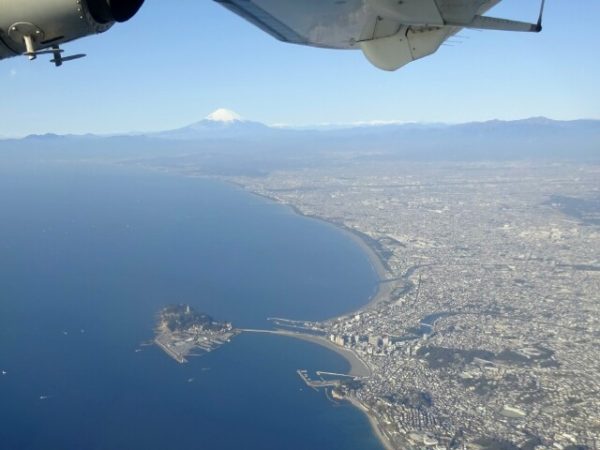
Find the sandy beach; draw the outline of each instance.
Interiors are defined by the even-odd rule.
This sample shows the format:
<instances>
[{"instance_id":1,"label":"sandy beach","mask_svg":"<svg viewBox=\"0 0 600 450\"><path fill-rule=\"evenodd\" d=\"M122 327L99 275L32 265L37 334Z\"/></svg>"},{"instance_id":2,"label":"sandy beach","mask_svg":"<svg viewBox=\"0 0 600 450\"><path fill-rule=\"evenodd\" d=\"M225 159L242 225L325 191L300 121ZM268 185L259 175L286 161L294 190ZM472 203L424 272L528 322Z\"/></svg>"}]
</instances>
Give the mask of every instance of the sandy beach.
<instances>
[{"instance_id":1,"label":"sandy beach","mask_svg":"<svg viewBox=\"0 0 600 450\"><path fill-rule=\"evenodd\" d=\"M350 369L348 374L355 377L364 378L371 376L371 370L367 364L353 351L335 344L325 338L300 333L296 333L291 335L286 333L285 335L317 344L327 348L328 349L335 352L347 360L350 365Z\"/></svg>"},{"instance_id":2,"label":"sandy beach","mask_svg":"<svg viewBox=\"0 0 600 450\"><path fill-rule=\"evenodd\" d=\"M283 330L269 330L247 329L239 330L245 333L250 333L273 334L311 342L324 347L335 352L344 358L350 365L349 375L360 378L366 378L371 375L371 371L368 365L353 351L344 347L337 345L323 337L315 336L305 333Z\"/></svg>"},{"instance_id":3,"label":"sandy beach","mask_svg":"<svg viewBox=\"0 0 600 450\"><path fill-rule=\"evenodd\" d=\"M355 407L363 412L367 417L374 433L378 438L386 450L397 450L392 444L386 434L384 433L379 424L367 408L357 399L354 397L350 396L345 398L349 402Z\"/></svg>"}]
</instances>

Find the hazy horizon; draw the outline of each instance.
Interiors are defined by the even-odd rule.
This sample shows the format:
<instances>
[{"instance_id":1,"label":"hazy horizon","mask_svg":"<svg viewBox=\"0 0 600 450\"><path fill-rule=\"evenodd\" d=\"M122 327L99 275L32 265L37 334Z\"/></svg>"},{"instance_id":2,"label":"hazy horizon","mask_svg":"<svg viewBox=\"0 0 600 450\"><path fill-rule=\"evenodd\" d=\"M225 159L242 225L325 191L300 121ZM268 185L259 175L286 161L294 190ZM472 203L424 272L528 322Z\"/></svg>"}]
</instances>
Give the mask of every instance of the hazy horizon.
<instances>
[{"instance_id":1,"label":"hazy horizon","mask_svg":"<svg viewBox=\"0 0 600 450\"><path fill-rule=\"evenodd\" d=\"M435 54L390 74L370 66L360 51L336 51L283 44L212 1L202 2L183 0L175 4L148 1L134 19L101 35L70 43L64 47L67 54L86 53L87 57L56 69L43 58L31 62L19 57L2 62L0 92L11 113L4 115L0 135L20 136L51 131L58 134L91 132L98 134L164 130L191 123L223 105L261 123L283 123L296 126L314 123L351 123L359 121L447 122L470 122L496 118L508 120L525 117L547 116L562 120L583 117L600 119L599 60L595 58L597 37L595 19L600 13L600 3L590 0L573 3L548 2L542 34L531 34L465 30L453 38ZM527 21L536 20L540 3L505 0L491 10L488 15ZM169 29L170 23L194 32L174 44L170 39L155 39L155 30Z\"/></svg>"},{"instance_id":2,"label":"hazy horizon","mask_svg":"<svg viewBox=\"0 0 600 450\"><path fill-rule=\"evenodd\" d=\"M33 136L55 135L60 136L81 136L91 135L101 137L148 135L184 128L206 121L229 124L235 122L250 122L260 124L275 129L288 130L315 131L340 130L364 127L383 127L392 125L403 126L415 125L420 126L449 126L492 123L496 122L505 123L532 121L538 120L556 122L600 122L600 118L583 117L571 119L561 119L545 116L525 116L513 119L492 118L484 120L462 121L413 121L391 120L369 120L350 122L329 122L298 124L287 124L278 122L272 123L263 123L251 117L240 116L235 111L224 108L219 108L195 121L179 125L172 129L144 130L132 130L121 132L94 133L90 131L85 131L78 133L60 133L53 130L48 130L44 132L21 135L0 135L0 140L21 139ZM210 118L214 113L223 110L229 111L239 116L232 120L223 120L219 118Z\"/></svg>"}]
</instances>

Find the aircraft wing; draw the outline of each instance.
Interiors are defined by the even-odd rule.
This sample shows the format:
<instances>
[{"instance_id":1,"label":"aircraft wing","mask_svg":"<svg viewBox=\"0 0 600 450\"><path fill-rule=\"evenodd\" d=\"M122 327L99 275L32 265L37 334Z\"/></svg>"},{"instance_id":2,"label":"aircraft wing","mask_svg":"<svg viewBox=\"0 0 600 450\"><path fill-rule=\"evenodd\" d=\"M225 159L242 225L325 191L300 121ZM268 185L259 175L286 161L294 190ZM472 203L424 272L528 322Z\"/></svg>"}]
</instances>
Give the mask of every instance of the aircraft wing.
<instances>
[{"instance_id":1,"label":"aircraft wing","mask_svg":"<svg viewBox=\"0 0 600 450\"><path fill-rule=\"evenodd\" d=\"M473 28L515 31L541 31L541 15L538 25L482 16L484 13L502 0L280 0L215 0L278 39L290 43L336 49L362 49L366 57L376 66L385 70L395 70L410 62L434 53L446 39L463 28Z\"/></svg>"}]
</instances>

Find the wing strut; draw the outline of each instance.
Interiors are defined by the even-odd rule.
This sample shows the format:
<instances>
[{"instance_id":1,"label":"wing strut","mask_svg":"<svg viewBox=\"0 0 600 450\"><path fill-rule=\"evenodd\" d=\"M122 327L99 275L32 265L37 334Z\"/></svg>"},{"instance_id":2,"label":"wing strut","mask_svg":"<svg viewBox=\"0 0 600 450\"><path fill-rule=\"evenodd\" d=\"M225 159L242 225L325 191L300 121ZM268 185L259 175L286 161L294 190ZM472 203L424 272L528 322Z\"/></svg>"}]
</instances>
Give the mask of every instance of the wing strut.
<instances>
[{"instance_id":1,"label":"wing strut","mask_svg":"<svg viewBox=\"0 0 600 450\"><path fill-rule=\"evenodd\" d=\"M540 11L539 16L537 23L537 27L536 27L538 32L542 30L542 23L544 10L545 4L545 0L542 0L541 3Z\"/></svg>"},{"instance_id":2,"label":"wing strut","mask_svg":"<svg viewBox=\"0 0 600 450\"><path fill-rule=\"evenodd\" d=\"M542 29L542 22L545 3L545 0L541 0L540 12L537 23L530 23L505 19L476 15L471 22L467 23L453 22L446 22L445 25L450 26L455 26L470 29L477 29L521 32L532 32L539 33Z\"/></svg>"}]
</instances>

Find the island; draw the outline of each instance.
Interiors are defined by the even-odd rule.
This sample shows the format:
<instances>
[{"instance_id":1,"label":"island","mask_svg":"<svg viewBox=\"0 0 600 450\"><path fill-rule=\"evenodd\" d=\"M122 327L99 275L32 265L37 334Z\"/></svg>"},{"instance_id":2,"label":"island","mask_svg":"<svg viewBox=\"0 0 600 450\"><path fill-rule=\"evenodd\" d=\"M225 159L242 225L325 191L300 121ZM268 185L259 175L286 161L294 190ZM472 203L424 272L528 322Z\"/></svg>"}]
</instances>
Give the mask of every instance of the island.
<instances>
[{"instance_id":1,"label":"island","mask_svg":"<svg viewBox=\"0 0 600 450\"><path fill-rule=\"evenodd\" d=\"M186 363L188 356L200 355L212 351L231 340L239 332L228 322L217 322L210 316L196 311L190 305L181 304L164 307L159 313L157 319L156 335L154 342L167 354L180 363ZM193 350L197 349L198 353L192 354Z\"/></svg>"}]
</instances>

